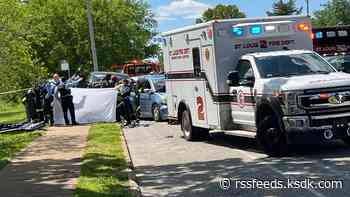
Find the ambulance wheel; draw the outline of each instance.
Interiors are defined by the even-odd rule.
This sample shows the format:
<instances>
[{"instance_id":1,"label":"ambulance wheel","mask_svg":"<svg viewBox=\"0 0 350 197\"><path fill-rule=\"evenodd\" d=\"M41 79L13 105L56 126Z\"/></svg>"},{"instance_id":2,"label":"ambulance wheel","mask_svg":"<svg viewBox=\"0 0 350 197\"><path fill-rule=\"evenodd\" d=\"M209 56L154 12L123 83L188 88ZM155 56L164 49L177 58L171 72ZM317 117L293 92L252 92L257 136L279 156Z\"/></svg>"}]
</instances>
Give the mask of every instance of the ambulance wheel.
<instances>
[{"instance_id":1,"label":"ambulance wheel","mask_svg":"<svg viewBox=\"0 0 350 197\"><path fill-rule=\"evenodd\" d=\"M346 137L342 139L344 143L350 146L350 137Z\"/></svg>"},{"instance_id":2,"label":"ambulance wheel","mask_svg":"<svg viewBox=\"0 0 350 197\"><path fill-rule=\"evenodd\" d=\"M188 110L185 110L182 114L181 125L181 129L184 135L184 138L188 141L193 141L197 140L204 139L208 138L209 134L209 130L196 127L192 126L192 122L190 114Z\"/></svg>"},{"instance_id":3,"label":"ambulance wheel","mask_svg":"<svg viewBox=\"0 0 350 197\"><path fill-rule=\"evenodd\" d=\"M160 106L155 104L156 105L153 105L152 109L153 119L154 121L159 122L161 121L160 108Z\"/></svg>"},{"instance_id":4,"label":"ambulance wheel","mask_svg":"<svg viewBox=\"0 0 350 197\"><path fill-rule=\"evenodd\" d=\"M257 137L258 142L266 153L270 156L273 157L282 157L287 155L288 151L288 146L286 136L279 124L277 118L273 115L271 115L266 117L262 120L258 126Z\"/></svg>"}]
</instances>

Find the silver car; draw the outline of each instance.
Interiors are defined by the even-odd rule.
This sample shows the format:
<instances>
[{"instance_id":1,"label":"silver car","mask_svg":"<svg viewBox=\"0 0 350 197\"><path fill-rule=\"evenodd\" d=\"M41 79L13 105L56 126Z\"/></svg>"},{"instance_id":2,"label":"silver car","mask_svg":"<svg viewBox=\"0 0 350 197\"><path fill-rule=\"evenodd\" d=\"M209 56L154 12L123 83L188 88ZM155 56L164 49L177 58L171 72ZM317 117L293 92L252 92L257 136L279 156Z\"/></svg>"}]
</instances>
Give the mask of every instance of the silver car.
<instances>
[{"instance_id":1,"label":"silver car","mask_svg":"<svg viewBox=\"0 0 350 197\"><path fill-rule=\"evenodd\" d=\"M136 87L140 93L139 92L140 116L142 118L152 118L156 121L161 121L167 119L168 113L165 86L165 75L147 75L145 76L136 77L132 78L136 81Z\"/></svg>"}]
</instances>

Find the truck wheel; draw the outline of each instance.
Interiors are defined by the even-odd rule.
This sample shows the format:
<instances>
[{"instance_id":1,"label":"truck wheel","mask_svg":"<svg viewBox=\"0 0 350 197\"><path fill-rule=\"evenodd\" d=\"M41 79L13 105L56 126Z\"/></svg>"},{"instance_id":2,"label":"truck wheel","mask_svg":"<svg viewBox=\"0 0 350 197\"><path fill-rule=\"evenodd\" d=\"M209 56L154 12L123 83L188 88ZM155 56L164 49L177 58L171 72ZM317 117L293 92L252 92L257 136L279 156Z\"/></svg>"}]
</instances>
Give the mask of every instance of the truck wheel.
<instances>
[{"instance_id":1,"label":"truck wheel","mask_svg":"<svg viewBox=\"0 0 350 197\"><path fill-rule=\"evenodd\" d=\"M342 139L344 143L350 146L350 137L346 137Z\"/></svg>"},{"instance_id":2,"label":"truck wheel","mask_svg":"<svg viewBox=\"0 0 350 197\"><path fill-rule=\"evenodd\" d=\"M288 146L285 134L279 125L278 121L276 117L272 115L265 118L261 121L258 127L257 136L258 143L262 146L263 150L270 156L275 157L279 157L286 156L288 152Z\"/></svg>"},{"instance_id":3,"label":"truck wheel","mask_svg":"<svg viewBox=\"0 0 350 197\"><path fill-rule=\"evenodd\" d=\"M158 105L154 105L152 108L153 120L157 122L160 122L161 121L160 112L160 107Z\"/></svg>"},{"instance_id":4,"label":"truck wheel","mask_svg":"<svg viewBox=\"0 0 350 197\"><path fill-rule=\"evenodd\" d=\"M209 130L192 126L192 122L189 111L187 110L185 110L182 114L181 125L181 129L184 135L184 138L188 141L192 141L204 139L208 138L209 134Z\"/></svg>"}]
</instances>

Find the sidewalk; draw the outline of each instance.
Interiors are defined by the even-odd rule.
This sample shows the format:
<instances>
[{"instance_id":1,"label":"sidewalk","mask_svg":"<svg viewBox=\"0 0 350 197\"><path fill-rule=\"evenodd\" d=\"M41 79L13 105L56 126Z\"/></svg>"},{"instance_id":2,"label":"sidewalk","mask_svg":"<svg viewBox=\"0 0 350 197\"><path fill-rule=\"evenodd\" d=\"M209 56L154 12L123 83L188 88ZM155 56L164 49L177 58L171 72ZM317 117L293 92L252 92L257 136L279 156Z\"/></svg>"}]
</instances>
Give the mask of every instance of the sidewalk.
<instances>
[{"instance_id":1,"label":"sidewalk","mask_svg":"<svg viewBox=\"0 0 350 197\"><path fill-rule=\"evenodd\" d=\"M55 127L49 128L47 134L37 139L25 150L17 155L8 166L5 167L0 173L0 195L6 197L58 197L69 197L73 196L74 186L79 175L80 171L80 162L86 143L86 138L88 134L89 126L79 126L77 127Z\"/></svg>"}]
</instances>

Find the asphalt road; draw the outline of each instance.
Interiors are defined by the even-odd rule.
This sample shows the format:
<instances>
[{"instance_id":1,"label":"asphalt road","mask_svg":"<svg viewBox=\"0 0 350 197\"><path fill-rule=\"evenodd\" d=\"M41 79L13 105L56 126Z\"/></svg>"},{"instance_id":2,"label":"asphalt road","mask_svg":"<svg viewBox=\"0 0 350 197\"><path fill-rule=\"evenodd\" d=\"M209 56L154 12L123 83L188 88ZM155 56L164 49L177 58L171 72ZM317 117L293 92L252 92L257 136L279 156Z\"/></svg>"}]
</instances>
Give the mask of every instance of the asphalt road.
<instances>
[{"instance_id":1,"label":"asphalt road","mask_svg":"<svg viewBox=\"0 0 350 197\"><path fill-rule=\"evenodd\" d=\"M285 158L272 158L260 151L254 140L218 134L213 134L209 140L200 142L188 142L183 139L181 131L178 125L169 125L165 123L157 123L145 121L137 128L124 129L126 138L143 196L157 197L162 196L198 197L237 196L270 196L286 196L294 197L311 196L322 197L329 196L350 197L350 148L341 142L293 147L293 155Z\"/></svg>"}]
</instances>

